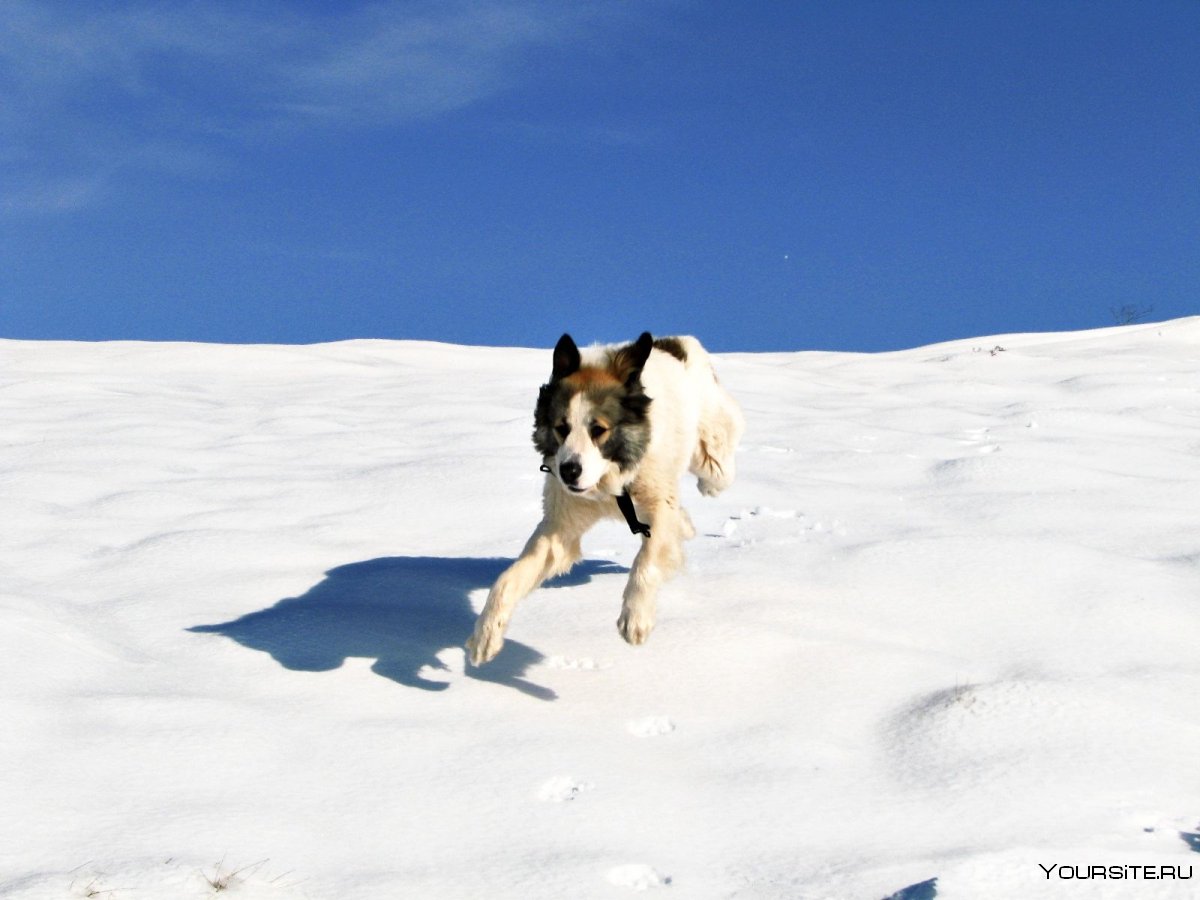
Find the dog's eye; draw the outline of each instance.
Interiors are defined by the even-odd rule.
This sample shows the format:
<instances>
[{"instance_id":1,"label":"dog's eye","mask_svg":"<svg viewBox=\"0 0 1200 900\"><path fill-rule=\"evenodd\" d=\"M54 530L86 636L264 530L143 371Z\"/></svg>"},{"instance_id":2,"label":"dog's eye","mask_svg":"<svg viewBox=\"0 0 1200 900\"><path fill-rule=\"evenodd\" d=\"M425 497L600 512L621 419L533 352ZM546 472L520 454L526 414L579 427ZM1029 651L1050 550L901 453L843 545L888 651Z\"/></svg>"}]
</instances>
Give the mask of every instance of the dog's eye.
<instances>
[{"instance_id":1,"label":"dog's eye","mask_svg":"<svg viewBox=\"0 0 1200 900\"><path fill-rule=\"evenodd\" d=\"M570 431L570 426L564 422L555 427L555 431L561 440L565 440Z\"/></svg>"},{"instance_id":2,"label":"dog's eye","mask_svg":"<svg viewBox=\"0 0 1200 900\"><path fill-rule=\"evenodd\" d=\"M608 430L605 426L599 423L593 423L590 429L590 435L593 440L599 440Z\"/></svg>"}]
</instances>

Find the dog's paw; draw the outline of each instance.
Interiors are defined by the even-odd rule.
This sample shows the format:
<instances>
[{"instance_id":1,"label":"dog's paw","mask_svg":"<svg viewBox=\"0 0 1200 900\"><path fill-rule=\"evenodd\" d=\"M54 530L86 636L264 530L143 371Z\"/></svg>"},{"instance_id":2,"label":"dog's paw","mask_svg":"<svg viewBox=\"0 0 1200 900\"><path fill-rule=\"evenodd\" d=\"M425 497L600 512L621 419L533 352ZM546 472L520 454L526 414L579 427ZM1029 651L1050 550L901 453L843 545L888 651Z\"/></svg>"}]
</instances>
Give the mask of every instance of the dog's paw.
<instances>
[{"instance_id":1,"label":"dog's paw","mask_svg":"<svg viewBox=\"0 0 1200 900\"><path fill-rule=\"evenodd\" d=\"M630 645L641 645L648 639L655 624L655 618L653 613L641 609L624 607L616 625L621 635Z\"/></svg>"},{"instance_id":2,"label":"dog's paw","mask_svg":"<svg viewBox=\"0 0 1200 900\"><path fill-rule=\"evenodd\" d=\"M500 651L503 645L504 637L503 629L498 624L486 622L481 618L477 624L473 634L466 642L467 655L471 663L476 666L480 666L492 660Z\"/></svg>"}]
</instances>

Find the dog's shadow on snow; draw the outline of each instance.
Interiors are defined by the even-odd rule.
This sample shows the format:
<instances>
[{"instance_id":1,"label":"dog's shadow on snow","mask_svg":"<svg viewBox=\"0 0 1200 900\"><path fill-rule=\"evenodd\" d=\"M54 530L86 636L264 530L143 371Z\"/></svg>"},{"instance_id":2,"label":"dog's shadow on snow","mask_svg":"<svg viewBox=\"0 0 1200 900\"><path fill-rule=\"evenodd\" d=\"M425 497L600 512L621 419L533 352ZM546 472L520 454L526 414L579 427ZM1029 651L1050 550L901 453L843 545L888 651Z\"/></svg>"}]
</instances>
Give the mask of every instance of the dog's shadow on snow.
<instances>
[{"instance_id":1,"label":"dog's shadow on snow","mask_svg":"<svg viewBox=\"0 0 1200 900\"><path fill-rule=\"evenodd\" d=\"M448 688L448 682L422 677L422 671L448 669L436 654L447 648L460 648L473 629L476 616L468 599L471 591L488 588L512 560L486 558L391 557L344 565L328 571L324 579L301 596L283 599L270 607L222 624L193 626L189 631L224 635L251 649L265 651L288 670L321 672L337 669L351 656L375 659L372 671L402 685L432 691ZM529 646L508 639L498 657L483 667L466 666L465 677L508 686L545 701L557 698L553 691L525 679L526 672L545 657ZM628 571L612 562L582 561L569 573L544 583L547 589L582 585L596 575Z\"/></svg>"}]
</instances>

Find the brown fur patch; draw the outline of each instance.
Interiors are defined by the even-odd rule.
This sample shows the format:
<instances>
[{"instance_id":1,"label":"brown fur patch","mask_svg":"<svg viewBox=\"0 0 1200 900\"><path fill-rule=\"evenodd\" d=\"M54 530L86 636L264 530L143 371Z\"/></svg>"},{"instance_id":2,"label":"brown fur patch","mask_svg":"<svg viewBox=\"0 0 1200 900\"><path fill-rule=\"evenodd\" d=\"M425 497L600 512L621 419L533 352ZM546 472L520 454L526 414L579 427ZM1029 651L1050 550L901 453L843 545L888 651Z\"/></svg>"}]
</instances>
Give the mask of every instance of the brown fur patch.
<instances>
[{"instance_id":1,"label":"brown fur patch","mask_svg":"<svg viewBox=\"0 0 1200 900\"><path fill-rule=\"evenodd\" d=\"M654 340L653 347L656 349L669 354L681 362L687 362L687 353L682 342L677 337L665 337Z\"/></svg>"},{"instance_id":2,"label":"brown fur patch","mask_svg":"<svg viewBox=\"0 0 1200 900\"><path fill-rule=\"evenodd\" d=\"M632 377L640 373L648 358L653 347L653 340L649 332L644 332L636 342L621 347L612 352L609 359L609 368L621 383L626 383Z\"/></svg>"},{"instance_id":3,"label":"brown fur patch","mask_svg":"<svg viewBox=\"0 0 1200 900\"><path fill-rule=\"evenodd\" d=\"M615 375L607 369L592 367L582 368L564 379L564 383L575 389L585 389L594 387L619 386L621 383Z\"/></svg>"}]
</instances>

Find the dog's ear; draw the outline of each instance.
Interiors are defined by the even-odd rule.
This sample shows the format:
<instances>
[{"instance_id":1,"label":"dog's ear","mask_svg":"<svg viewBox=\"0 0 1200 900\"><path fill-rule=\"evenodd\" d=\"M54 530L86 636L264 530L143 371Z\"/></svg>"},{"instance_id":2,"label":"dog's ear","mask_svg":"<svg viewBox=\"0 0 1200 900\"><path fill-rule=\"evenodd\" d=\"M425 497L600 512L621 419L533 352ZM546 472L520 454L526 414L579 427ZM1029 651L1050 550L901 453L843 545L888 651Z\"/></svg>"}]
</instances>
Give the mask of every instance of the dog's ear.
<instances>
[{"instance_id":1,"label":"dog's ear","mask_svg":"<svg viewBox=\"0 0 1200 900\"><path fill-rule=\"evenodd\" d=\"M553 366L551 380L558 380L567 377L580 369L580 355L578 349L570 335L564 333L556 345L553 352Z\"/></svg>"},{"instance_id":2,"label":"dog's ear","mask_svg":"<svg viewBox=\"0 0 1200 900\"><path fill-rule=\"evenodd\" d=\"M649 332L643 332L634 343L623 347L616 351L612 359L611 368L616 377L628 386L638 379L653 348L653 338Z\"/></svg>"}]
</instances>

